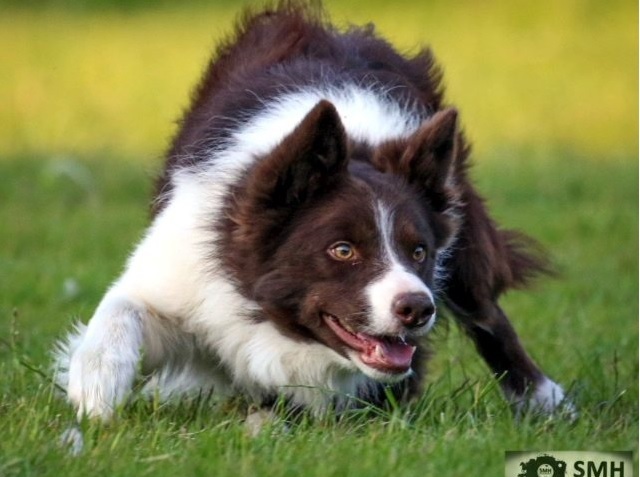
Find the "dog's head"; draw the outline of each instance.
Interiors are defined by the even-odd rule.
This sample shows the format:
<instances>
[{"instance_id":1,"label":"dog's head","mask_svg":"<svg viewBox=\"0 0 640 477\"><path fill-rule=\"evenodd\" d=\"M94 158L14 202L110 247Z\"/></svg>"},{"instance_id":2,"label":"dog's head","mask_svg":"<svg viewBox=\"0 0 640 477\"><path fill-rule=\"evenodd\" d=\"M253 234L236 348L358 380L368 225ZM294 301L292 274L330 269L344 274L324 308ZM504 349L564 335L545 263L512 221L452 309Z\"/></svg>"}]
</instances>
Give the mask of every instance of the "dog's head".
<instances>
[{"instance_id":1,"label":"dog's head","mask_svg":"<svg viewBox=\"0 0 640 477\"><path fill-rule=\"evenodd\" d=\"M269 155L258 161L235 192L229 207L225 253L227 265L233 269L244 292L260 304L267 318L273 320L283 332L300 339L311 339L322 343L349 359L366 374L378 380L390 381L404 377L411 369L415 339L429 330L435 320L434 277L438 253L449 243L456 229L455 208L456 192L452 174L456 152L456 112L452 110L436 113L411 138L385 143L375 148L350 147L338 114L330 103L322 100L304 119Z\"/></svg>"}]
</instances>

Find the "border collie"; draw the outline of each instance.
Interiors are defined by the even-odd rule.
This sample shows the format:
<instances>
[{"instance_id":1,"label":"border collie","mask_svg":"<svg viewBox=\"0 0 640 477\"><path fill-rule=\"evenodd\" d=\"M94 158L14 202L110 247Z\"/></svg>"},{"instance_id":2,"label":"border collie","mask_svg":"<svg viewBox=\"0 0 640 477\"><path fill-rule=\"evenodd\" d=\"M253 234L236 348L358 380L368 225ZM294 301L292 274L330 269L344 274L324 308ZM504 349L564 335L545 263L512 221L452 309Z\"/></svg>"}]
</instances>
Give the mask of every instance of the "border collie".
<instances>
[{"instance_id":1,"label":"border collie","mask_svg":"<svg viewBox=\"0 0 640 477\"><path fill-rule=\"evenodd\" d=\"M565 400L561 387L546 377L527 354L497 301L505 290L525 284L529 278L547 269L544 260L524 235L497 227L467 176L469 147L459 129L456 109L444 107L440 73L428 48L411 57L400 55L369 26L336 30L318 9L302 3L288 2L257 12L246 12L232 36L217 49L173 140L155 195L152 224L128 261L125 271L110 287L87 325L79 325L58 348L58 379L79 415L109 419L131 391L138 370L148 378L147 386L166 396L206 389L222 395L242 394L264 404L280 395L292 405L321 413L329 407L343 408L355 400L381 405L390 391L399 399L419 394L428 350L422 337L434 326L437 307L446 307L466 331L512 401L551 412Z\"/></svg>"}]
</instances>

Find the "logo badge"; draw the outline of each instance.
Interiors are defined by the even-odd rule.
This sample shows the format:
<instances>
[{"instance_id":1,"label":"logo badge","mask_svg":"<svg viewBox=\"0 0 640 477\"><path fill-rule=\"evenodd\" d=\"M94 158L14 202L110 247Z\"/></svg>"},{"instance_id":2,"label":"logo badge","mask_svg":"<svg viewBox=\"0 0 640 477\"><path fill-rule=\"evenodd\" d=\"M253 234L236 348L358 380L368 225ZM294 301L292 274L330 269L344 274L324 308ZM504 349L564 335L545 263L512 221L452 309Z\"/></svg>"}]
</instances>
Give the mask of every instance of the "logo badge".
<instances>
[{"instance_id":1,"label":"logo badge","mask_svg":"<svg viewBox=\"0 0 640 477\"><path fill-rule=\"evenodd\" d=\"M633 455L632 451L616 452L564 451L507 451L505 457L505 477L633 477Z\"/></svg>"}]
</instances>

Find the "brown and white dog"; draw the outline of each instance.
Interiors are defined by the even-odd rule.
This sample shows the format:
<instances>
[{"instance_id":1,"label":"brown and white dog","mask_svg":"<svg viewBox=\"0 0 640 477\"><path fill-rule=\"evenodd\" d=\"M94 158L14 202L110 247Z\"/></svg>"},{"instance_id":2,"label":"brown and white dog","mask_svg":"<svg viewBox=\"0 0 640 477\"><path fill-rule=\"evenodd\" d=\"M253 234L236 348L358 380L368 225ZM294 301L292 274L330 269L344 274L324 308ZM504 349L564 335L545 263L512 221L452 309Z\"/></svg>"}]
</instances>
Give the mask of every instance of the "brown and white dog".
<instances>
[{"instance_id":1,"label":"brown and white dog","mask_svg":"<svg viewBox=\"0 0 640 477\"><path fill-rule=\"evenodd\" d=\"M502 293L544 270L544 261L526 250L531 241L516 232L498 229L467 176L469 148L457 126L457 111L444 108L440 73L428 48L409 58L401 56L369 26L339 31L322 19L322 13L302 4L288 3L256 13L247 13L232 36L214 56L174 139L155 198L152 224L130 258L122 276L109 288L88 325L80 325L58 349L58 378L79 414L108 419L130 391L139 369L164 396L205 389L225 395L242 393L263 403L282 395L292 404L321 412L329 405L345 407L353 397L379 405L385 398L385 385L399 397L415 396L423 379L427 347L421 338L435 323L437 306L447 307L469 335L511 399L550 413L565 400L561 387L546 377L527 355L497 301Z\"/></svg>"}]
</instances>

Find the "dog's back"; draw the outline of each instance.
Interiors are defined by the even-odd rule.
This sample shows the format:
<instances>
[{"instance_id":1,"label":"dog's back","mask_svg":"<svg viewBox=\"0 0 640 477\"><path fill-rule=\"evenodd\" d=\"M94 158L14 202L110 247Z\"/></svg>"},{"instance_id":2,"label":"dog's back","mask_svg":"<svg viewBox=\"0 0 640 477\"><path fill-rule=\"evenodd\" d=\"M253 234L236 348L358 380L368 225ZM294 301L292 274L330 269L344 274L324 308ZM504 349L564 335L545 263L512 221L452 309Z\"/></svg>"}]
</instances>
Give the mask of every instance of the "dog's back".
<instances>
[{"instance_id":1,"label":"dog's back","mask_svg":"<svg viewBox=\"0 0 640 477\"><path fill-rule=\"evenodd\" d=\"M351 26L346 32L341 32L327 22L321 9L294 2L286 2L280 7L256 13L249 11L239 20L234 33L218 47L199 85L194 91L191 106L182 119L180 129L168 154L167 167L158 184L158 191L167 191L170 175L174 169L192 165L194 161L209 157L210 150L222 146L233 132L276 98L293 91L338 89L347 85L357 85L365 90L373 90L382 98L394 101L413 114L419 113L422 120L442 108L441 76L429 49L424 49L412 58L406 58L397 53L387 42L376 35L373 25L362 27Z\"/></svg>"}]
</instances>

